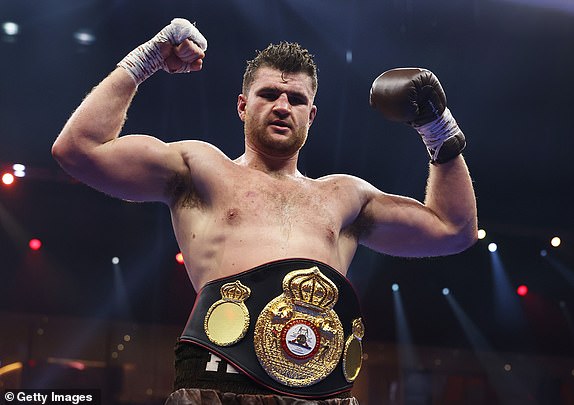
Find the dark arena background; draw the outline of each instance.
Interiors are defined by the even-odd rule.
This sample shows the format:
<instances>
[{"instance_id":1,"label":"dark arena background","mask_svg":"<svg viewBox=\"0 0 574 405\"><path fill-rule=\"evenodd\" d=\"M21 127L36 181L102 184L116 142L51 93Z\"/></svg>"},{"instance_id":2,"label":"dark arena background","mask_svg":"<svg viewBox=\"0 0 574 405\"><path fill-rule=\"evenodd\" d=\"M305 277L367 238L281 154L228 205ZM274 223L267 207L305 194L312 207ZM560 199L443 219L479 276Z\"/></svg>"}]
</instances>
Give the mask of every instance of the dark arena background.
<instances>
[{"instance_id":1,"label":"dark arena background","mask_svg":"<svg viewBox=\"0 0 574 405\"><path fill-rule=\"evenodd\" d=\"M362 405L574 404L574 132L573 126L574 4L571 0L169 0L0 0L0 240L0 388L99 389L105 404L162 404L170 393L173 376L173 346L194 303L195 294L183 266L175 259L178 252L167 207L159 204L139 204L115 200L74 181L61 170L51 156L50 146L74 108L126 53L153 36L176 16L195 21L210 43L202 72L180 76L159 72L140 86L123 133L150 133L166 141L197 138L215 144L233 159L243 152L243 129L235 108L246 60L273 41L297 41L314 53L319 70L318 114L301 157L300 171L311 177L342 172L362 177L384 191L424 199L428 157L418 135L407 126L386 121L368 105L370 83L382 72L393 67L422 66L435 72L445 88L450 108L469 140L465 154L477 193L481 239L465 253L443 258L408 260L380 255L360 247L349 273L361 300L367 332L362 372L353 390Z\"/></svg>"}]
</instances>

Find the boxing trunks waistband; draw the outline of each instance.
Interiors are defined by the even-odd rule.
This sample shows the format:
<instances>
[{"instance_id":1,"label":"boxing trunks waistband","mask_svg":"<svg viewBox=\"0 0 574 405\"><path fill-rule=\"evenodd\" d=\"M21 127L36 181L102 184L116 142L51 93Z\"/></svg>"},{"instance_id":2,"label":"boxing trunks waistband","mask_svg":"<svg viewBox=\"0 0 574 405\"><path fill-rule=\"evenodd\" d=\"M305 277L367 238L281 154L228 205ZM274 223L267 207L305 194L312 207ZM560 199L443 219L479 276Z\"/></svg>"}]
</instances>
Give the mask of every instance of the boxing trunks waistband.
<instances>
[{"instance_id":1,"label":"boxing trunks waistband","mask_svg":"<svg viewBox=\"0 0 574 405\"><path fill-rule=\"evenodd\" d=\"M237 369L261 385L279 394L307 398L324 398L351 390L362 363L362 341L364 330L357 297L348 280L333 268L323 263L307 259L287 259L268 263L238 274L209 282L199 292L180 341L198 345L225 359Z\"/></svg>"}]
</instances>

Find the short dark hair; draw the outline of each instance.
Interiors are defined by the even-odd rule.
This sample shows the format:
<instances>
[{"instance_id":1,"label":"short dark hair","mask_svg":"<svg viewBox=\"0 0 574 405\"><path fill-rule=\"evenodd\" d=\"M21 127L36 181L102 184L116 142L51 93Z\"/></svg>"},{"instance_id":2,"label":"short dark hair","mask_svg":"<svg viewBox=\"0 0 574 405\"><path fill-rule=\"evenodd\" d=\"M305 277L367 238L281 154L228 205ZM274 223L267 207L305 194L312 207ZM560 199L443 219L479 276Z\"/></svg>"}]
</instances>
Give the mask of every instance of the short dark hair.
<instances>
[{"instance_id":1,"label":"short dark hair","mask_svg":"<svg viewBox=\"0 0 574 405\"><path fill-rule=\"evenodd\" d=\"M262 51L258 51L254 59L247 61L247 66L243 78L242 92L246 95L254 79L257 71L260 67L271 67L286 73L297 73L302 72L308 74L312 81L312 86L313 92L316 92L318 84L317 67L313 59L314 55L310 54L308 50L302 47L297 43L281 42L278 44L270 44Z\"/></svg>"}]
</instances>

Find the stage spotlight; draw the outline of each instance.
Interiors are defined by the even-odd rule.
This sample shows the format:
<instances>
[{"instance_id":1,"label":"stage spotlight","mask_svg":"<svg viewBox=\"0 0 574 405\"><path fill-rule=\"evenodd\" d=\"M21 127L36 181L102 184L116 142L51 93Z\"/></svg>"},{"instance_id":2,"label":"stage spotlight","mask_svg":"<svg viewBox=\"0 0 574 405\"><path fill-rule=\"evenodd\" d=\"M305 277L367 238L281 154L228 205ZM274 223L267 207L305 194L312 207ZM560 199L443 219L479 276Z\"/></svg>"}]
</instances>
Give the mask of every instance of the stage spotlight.
<instances>
[{"instance_id":1,"label":"stage spotlight","mask_svg":"<svg viewBox=\"0 0 574 405\"><path fill-rule=\"evenodd\" d=\"M13 175L16 177L25 177L25 166L22 164L14 164L12 168L13 170Z\"/></svg>"},{"instance_id":2,"label":"stage spotlight","mask_svg":"<svg viewBox=\"0 0 574 405\"><path fill-rule=\"evenodd\" d=\"M479 229L477 235L479 240L480 239L484 239L486 236L486 231L483 229Z\"/></svg>"},{"instance_id":3,"label":"stage spotlight","mask_svg":"<svg viewBox=\"0 0 574 405\"><path fill-rule=\"evenodd\" d=\"M89 30L83 29L74 33L74 37L79 44L87 46L92 44L95 42L96 38Z\"/></svg>"},{"instance_id":4,"label":"stage spotlight","mask_svg":"<svg viewBox=\"0 0 574 405\"><path fill-rule=\"evenodd\" d=\"M495 252L497 251L497 247L496 243L490 243L488 246L488 250L491 252Z\"/></svg>"},{"instance_id":5,"label":"stage spotlight","mask_svg":"<svg viewBox=\"0 0 574 405\"><path fill-rule=\"evenodd\" d=\"M561 243L561 239L558 237L556 236L551 239L551 242L550 242L553 247L559 247Z\"/></svg>"},{"instance_id":6,"label":"stage spotlight","mask_svg":"<svg viewBox=\"0 0 574 405\"><path fill-rule=\"evenodd\" d=\"M111 261L112 261L112 264L119 264L119 258L117 257L113 257Z\"/></svg>"},{"instance_id":7,"label":"stage spotlight","mask_svg":"<svg viewBox=\"0 0 574 405\"><path fill-rule=\"evenodd\" d=\"M395 292L399 291L399 285L397 283L393 283L391 287L393 292Z\"/></svg>"},{"instance_id":8,"label":"stage spotlight","mask_svg":"<svg viewBox=\"0 0 574 405\"><path fill-rule=\"evenodd\" d=\"M11 36L16 36L19 32L19 25L13 22L4 22L2 25L3 31L6 35Z\"/></svg>"},{"instance_id":9,"label":"stage spotlight","mask_svg":"<svg viewBox=\"0 0 574 405\"><path fill-rule=\"evenodd\" d=\"M346 53L346 61L348 64L352 63L353 55L352 50L347 50Z\"/></svg>"},{"instance_id":10,"label":"stage spotlight","mask_svg":"<svg viewBox=\"0 0 574 405\"><path fill-rule=\"evenodd\" d=\"M445 296L449 295L450 294L450 290L447 288L443 288L442 290L442 294Z\"/></svg>"},{"instance_id":11,"label":"stage spotlight","mask_svg":"<svg viewBox=\"0 0 574 405\"><path fill-rule=\"evenodd\" d=\"M175 257L176 261L180 264L184 264L184 260L183 255L180 251L179 253L177 253Z\"/></svg>"},{"instance_id":12,"label":"stage spotlight","mask_svg":"<svg viewBox=\"0 0 574 405\"><path fill-rule=\"evenodd\" d=\"M40 249L42 245L41 241L38 239L34 238L29 241L29 248L36 251Z\"/></svg>"},{"instance_id":13,"label":"stage spotlight","mask_svg":"<svg viewBox=\"0 0 574 405\"><path fill-rule=\"evenodd\" d=\"M2 176L2 183L6 185L10 185L14 183L14 175L10 173L4 173Z\"/></svg>"},{"instance_id":14,"label":"stage spotlight","mask_svg":"<svg viewBox=\"0 0 574 405\"><path fill-rule=\"evenodd\" d=\"M528 287L525 285L521 285L519 286L518 286L516 291L518 295L523 297L527 295L528 291Z\"/></svg>"}]
</instances>

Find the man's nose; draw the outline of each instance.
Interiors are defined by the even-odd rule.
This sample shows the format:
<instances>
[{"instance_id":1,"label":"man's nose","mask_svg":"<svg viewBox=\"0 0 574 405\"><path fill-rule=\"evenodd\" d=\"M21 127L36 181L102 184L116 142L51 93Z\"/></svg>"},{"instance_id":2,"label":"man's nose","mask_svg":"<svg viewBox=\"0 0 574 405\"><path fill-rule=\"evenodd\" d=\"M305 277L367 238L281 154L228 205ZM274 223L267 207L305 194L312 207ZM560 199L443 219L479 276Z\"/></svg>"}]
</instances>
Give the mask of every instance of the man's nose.
<instances>
[{"instance_id":1,"label":"man's nose","mask_svg":"<svg viewBox=\"0 0 574 405\"><path fill-rule=\"evenodd\" d=\"M273 109L276 113L283 115L283 114L287 114L289 113L291 109L291 105L288 98L287 94L283 93L275 100L275 101Z\"/></svg>"}]
</instances>

